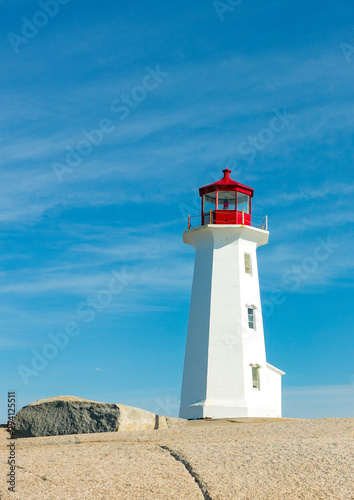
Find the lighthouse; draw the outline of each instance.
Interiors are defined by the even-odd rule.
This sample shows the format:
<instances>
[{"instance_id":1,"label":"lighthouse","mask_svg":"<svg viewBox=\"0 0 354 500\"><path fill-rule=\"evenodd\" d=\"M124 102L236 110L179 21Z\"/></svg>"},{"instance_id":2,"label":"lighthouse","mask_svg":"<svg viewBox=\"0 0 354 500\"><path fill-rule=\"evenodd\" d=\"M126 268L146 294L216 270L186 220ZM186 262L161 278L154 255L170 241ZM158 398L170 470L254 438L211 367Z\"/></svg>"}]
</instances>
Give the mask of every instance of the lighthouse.
<instances>
[{"instance_id":1,"label":"lighthouse","mask_svg":"<svg viewBox=\"0 0 354 500\"><path fill-rule=\"evenodd\" d=\"M180 417L188 419L209 418L257 417L281 417L281 378L284 372L267 363L264 336L256 248L268 243L268 219L257 219L252 215L251 204L254 190L231 179L229 169L224 169L222 179L199 189L201 200L201 214L198 219L188 218L188 229L183 234L183 242L195 248L195 261L181 395Z\"/></svg>"}]
</instances>

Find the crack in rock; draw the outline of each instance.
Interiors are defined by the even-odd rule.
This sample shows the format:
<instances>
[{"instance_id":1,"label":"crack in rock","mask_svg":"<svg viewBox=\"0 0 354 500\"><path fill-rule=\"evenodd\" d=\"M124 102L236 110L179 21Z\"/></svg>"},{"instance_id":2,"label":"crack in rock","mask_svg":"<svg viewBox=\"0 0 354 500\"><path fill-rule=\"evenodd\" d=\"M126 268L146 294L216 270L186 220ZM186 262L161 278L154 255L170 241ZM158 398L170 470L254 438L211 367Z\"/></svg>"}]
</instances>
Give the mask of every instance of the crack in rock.
<instances>
[{"instance_id":1,"label":"crack in rock","mask_svg":"<svg viewBox=\"0 0 354 500\"><path fill-rule=\"evenodd\" d=\"M175 451L171 449L166 446L160 446L161 449L168 451L173 458L184 466L193 479L194 479L201 491L205 500L213 500L208 491L207 487L202 480L199 475L195 471L192 466L185 457L181 455Z\"/></svg>"},{"instance_id":2,"label":"crack in rock","mask_svg":"<svg viewBox=\"0 0 354 500\"><path fill-rule=\"evenodd\" d=\"M41 476L37 474L33 473L27 469L21 466L15 465L16 469L20 469L30 474L32 474L37 478L42 479L40 480L46 481L53 482L53 481L44 476Z\"/></svg>"}]
</instances>

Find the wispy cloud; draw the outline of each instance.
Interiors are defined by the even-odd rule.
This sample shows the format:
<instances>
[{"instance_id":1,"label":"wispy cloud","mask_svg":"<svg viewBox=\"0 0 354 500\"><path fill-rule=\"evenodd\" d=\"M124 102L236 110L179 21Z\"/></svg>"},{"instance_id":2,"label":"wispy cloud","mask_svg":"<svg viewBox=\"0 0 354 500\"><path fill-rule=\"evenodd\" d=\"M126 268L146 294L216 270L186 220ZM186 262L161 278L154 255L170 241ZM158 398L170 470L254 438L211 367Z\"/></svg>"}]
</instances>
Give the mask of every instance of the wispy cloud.
<instances>
[{"instance_id":1,"label":"wispy cloud","mask_svg":"<svg viewBox=\"0 0 354 500\"><path fill-rule=\"evenodd\" d=\"M294 418L329 418L334 417L347 418L353 416L354 408L354 386L349 384L347 385L313 386L305 387L291 387L283 389L283 416Z\"/></svg>"},{"instance_id":2,"label":"wispy cloud","mask_svg":"<svg viewBox=\"0 0 354 500\"><path fill-rule=\"evenodd\" d=\"M354 184L336 183L329 184L318 186L304 186L299 191L286 193L282 192L274 193L265 200L263 202L264 205L270 206L279 205L283 206L290 204L307 200L314 200L337 196L346 196L354 193Z\"/></svg>"},{"instance_id":3,"label":"wispy cloud","mask_svg":"<svg viewBox=\"0 0 354 500\"><path fill-rule=\"evenodd\" d=\"M125 75L117 87L117 81L105 81L103 87L99 81L82 82L80 92L84 95L93 93L100 84L100 100L103 104L101 116L80 116L81 122L74 120L66 123L65 132L45 127L36 131L36 137L24 130L13 144L5 134L0 151L3 163L16 165L16 184L10 175L3 178L4 201L0 207L0 220L28 222L41 218L49 209L64 210L69 206L90 206L98 204L123 203L131 199L136 203L146 203L149 197L141 188L145 184L156 202L164 200L177 185L168 186L168 176L165 181L161 176L167 165L174 170L182 189L183 179L190 170L191 162L197 162L206 170L213 161L221 166L229 157L245 162L237 152L238 146L250 134L256 133L265 126L274 107L296 107L295 113L299 117L290 129L277 137L264 153L268 161L261 166L263 173L281 168L278 161L271 160L281 154L289 156L300 141L322 141L334 130L352 130L351 118L353 109L348 103L338 103L338 92L345 94L351 77L339 57L324 52L315 60L304 60L302 53L269 55L266 60L254 56L246 58L236 57L224 58L211 66L209 62L196 65L176 65L168 69L172 76L165 86L158 89L160 99L167 102L174 98L175 107L168 110L150 107L148 101L142 111L123 123L117 122L117 132L106 138L99 152L99 159L95 156L87 160L71 174L65 189L59 189L50 164L66 155L66 146L74 147L82 138L82 129L93 129L101 118L110 115L110 104L114 97L138 82L138 75ZM332 97L327 95L326 106L321 103L313 104L312 96L325 85L324 72L330 79L335 72L337 93ZM324 198L330 186L315 189L308 187L299 193L299 199ZM268 205L295 202L296 193L285 193L280 196L273 196L267 200ZM179 92L187 73L191 79L189 95ZM298 92L296 102L287 97L294 87L304 95L300 106ZM134 183L138 182L139 194L132 195L132 181L129 177L131 169L135 169ZM243 165L243 175L255 174L260 167ZM118 198L113 186L123 178L126 182ZM78 91L64 89L72 98L81 107ZM98 181L106 184L104 193L88 185ZM290 74L283 73L290 56L295 67ZM158 180L164 188L164 193L152 189ZM342 182L337 182L337 193L346 192ZM219 97L214 102L207 97L216 93ZM55 115L55 107L52 112L46 103L47 113ZM219 79L223 73L230 75L227 79ZM293 170L291 164L287 161L286 170ZM176 141L176 130L189 132L179 133ZM252 92L247 91L252 80ZM268 78L264 83L264 75L268 73ZM275 69L267 72L267 66ZM10 130L6 119L6 130Z\"/></svg>"}]
</instances>

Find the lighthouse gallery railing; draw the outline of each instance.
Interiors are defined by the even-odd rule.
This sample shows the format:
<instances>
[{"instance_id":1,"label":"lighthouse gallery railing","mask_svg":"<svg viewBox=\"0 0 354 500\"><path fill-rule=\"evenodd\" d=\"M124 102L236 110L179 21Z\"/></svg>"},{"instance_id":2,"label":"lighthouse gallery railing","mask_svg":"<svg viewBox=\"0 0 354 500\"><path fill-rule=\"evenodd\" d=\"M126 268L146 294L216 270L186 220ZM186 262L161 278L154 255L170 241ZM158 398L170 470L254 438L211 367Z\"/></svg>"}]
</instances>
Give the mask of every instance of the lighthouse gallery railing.
<instances>
[{"instance_id":1,"label":"lighthouse gallery railing","mask_svg":"<svg viewBox=\"0 0 354 500\"><path fill-rule=\"evenodd\" d=\"M214 210L209 211L200 215L188 215L188 230L214 223ZM253 227L268 231L268 216L259 217L259 216L251 215L251 224L245 224L245 213L246 212L242 211L242 216L240 225L249 225ZM237 217L237 213L235 211L235 221L230 221L229 224L236 224Z\"/></svg>"}]
</instances>

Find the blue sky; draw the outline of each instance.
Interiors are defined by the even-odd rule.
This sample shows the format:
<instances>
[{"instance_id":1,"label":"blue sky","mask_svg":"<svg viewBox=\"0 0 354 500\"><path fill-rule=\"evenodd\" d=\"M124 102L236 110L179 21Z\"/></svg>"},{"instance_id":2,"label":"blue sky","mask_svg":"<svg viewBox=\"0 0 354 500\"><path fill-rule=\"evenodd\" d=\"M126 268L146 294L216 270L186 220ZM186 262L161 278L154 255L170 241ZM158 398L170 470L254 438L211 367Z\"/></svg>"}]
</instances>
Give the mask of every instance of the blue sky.
<instances>
[{"instance_id":1,"label":"blue sky","mask_svg":"<svg viewBox=\"0 0 354 500\"><path fill-rule=\"evenodd\" d=\"M182 231L186 229L186 214L198 214L196 189L221 177L221 170L229 165L234 179L255 188L253 214L270 216L270 242L258 252L268 361L285 371L283 415L303 418L353 415L354 389L353 344L353 116L354 38L352 2L341 0L336 3L245 0L218 15L214 2L89 2L74 0L52 4L51 16L43 15L45 2L5 0L0 3L1 49L0 144L1 166L0 344L1 420L6 421L6 391L17 390L19 407L37 399L66 393L102 401L125 403L168 414L177 414L182 374L194 256L192 248L182 244ZM74 321L78 333L38 372L21 378L18 366L30 367L34 357ZM269 134L270 123L277 114L285 115L283 129ZM321 260L315 258L319 242L333 242ZM106 293L115 272L116 294ZM96 144L87 145L87 134Z\"/></svg>"}]
</instances>

